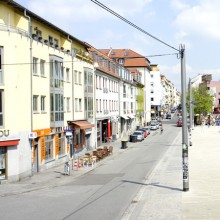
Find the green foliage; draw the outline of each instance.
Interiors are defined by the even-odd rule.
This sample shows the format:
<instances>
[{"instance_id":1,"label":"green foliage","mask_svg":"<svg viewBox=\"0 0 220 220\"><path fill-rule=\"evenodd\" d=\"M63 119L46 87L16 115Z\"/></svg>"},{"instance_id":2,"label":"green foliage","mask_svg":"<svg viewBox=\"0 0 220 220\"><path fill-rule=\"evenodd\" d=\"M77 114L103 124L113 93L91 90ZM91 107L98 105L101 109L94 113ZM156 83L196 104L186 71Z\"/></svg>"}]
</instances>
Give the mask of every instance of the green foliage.
<instances>
[{"instance_id":1,"label":"green foliage","mask_svg":"<svg viewBox=\"0 0 220 220\"><path fill-rule=\"evenodd\" d=\"M194 103L194 114L201 114L205 115L211 113L213 105L213 98L209 93L209 92L204 85L201 85L197 88L192 88L193 99ZM189 113L189 105L190 95L188 91L187 98L187 109Z\"/></svg>"},{"instance_id":2,"label":"green foliage","mask_svg":"<svg viewBox=\"0 0 220 220\"><path fill-rule=\"evenodd\" d=\"M138 88L138 94L136 98L137 106L137 110L136 111L137 113L144 112L144 92L143 88ZM138 113L139 117L140 117L140 116Z\"/></svg>"}]
</instances>

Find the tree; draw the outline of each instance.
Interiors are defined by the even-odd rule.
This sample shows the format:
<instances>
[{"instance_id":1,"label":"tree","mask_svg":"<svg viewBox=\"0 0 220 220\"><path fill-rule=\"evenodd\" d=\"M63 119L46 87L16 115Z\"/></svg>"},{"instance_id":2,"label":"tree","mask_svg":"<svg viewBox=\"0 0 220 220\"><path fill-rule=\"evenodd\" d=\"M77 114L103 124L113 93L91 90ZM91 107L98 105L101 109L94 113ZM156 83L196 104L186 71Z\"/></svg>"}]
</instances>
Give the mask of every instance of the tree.
<instances>
[{"instance_id":1,"label":"tree","mask_svg":"<svg viewBox=\"0 0 220 220\"><path fill-rule=\"evenodd\" d=\"M206 86L204 85L200 85L200 86L196 88L192 88L193 99L194 109L194 114L201 114L206 115L211 113L212 112L213 102L213 98L209 93ZM187 107L189 113L189 102L190 98L189 96L189 92L188 90L187 99Z\"/></svg>"}]
</instances>

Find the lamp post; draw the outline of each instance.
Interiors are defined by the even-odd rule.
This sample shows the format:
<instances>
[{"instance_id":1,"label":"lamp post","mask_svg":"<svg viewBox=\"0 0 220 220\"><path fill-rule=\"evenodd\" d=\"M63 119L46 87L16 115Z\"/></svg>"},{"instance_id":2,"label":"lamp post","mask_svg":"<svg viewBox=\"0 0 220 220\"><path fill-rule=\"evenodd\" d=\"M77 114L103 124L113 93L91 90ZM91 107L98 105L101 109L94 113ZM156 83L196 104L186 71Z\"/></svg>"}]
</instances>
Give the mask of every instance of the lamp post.
<instances>
[{"instance_id":1,"label":"lamp post","mask_svg":"<svg viewBox=\"0 0 220 220\"><path fill-rule=\"evenodd\" d=\"M187 121L186 98L186 77L185 58L185 47L184 45L180 45L180 49L181 67L181 84L182 102L182 123L183 121L182 130L182 159L183 177L183 191L188 191L189 189L189 184L188 165L188 147L187 128Z\"/></svg>"}]
</instances>

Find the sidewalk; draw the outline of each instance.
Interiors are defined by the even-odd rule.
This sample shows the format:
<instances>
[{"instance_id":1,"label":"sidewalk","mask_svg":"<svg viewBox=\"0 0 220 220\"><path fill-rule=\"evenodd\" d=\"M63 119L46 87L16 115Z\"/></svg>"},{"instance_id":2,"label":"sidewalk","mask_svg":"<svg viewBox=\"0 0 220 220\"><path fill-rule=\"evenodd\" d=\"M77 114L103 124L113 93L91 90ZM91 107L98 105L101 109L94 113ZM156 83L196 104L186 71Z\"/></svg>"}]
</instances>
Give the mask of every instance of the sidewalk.
<instances>
[{"instance_id":1,"label":"sidewalk","mask_svg":"<svg viewBox=\"0 0 220 220\"><path fill-rule=\"evenodd\" d=\"M183 194L182 200L183 202L182 207L183 219L189 220L194 219L204 219L215 220L220 219L220 153L220 126L209 126L211 127L203 126L199 126L194 129L192 135L193 146L189 148L189 176L190 180L189 184L190 188L189 192Z\"/></svg>"},{"instance_id":2,"label":"sidewalk","mask_svg":"<svg viewBox=\"0 0 220 220\"><path fill-rule=\"evenodd\" d=\"M95 166L84 167L76 169L72 169L73 167L71 161L70 168L70 176L64 175L64 164L54 167L51 168L38 173L36 173L32 176L24 179L19 182L7 183L0 185L0 197L4 197L4 196L21 194L26 192L35 191L41 189L59 186L67 183L72 181L76 178L90 171L98 166L99 166L105 161L111 158L116 156L121 153L124 152L124 149L121 149L121 142L122 141L118 140L117 141L104 144L103 146L113 146L113 154L107 157L102 160L97 162ZM129 142L128 145L129 147Z\"/></svg>"},{"instance_id":3,"label":"sidewalk","mask_svg":"<svg viewBox=\"0 0 220 220\"><path fill-rule=\"evenodd\" d=\"M132 204L124 215L122 220L195 220L215 220L220 219L220 137L220 126L212 126L208 128L207 126L197 126L192 132L192 141L193 145L189 147L189 192L183 192L182 165L182 139L181 132L174 142L172 146L158 165L139 192L134 200L136 203Z\"/></svg>"}]
</instances>

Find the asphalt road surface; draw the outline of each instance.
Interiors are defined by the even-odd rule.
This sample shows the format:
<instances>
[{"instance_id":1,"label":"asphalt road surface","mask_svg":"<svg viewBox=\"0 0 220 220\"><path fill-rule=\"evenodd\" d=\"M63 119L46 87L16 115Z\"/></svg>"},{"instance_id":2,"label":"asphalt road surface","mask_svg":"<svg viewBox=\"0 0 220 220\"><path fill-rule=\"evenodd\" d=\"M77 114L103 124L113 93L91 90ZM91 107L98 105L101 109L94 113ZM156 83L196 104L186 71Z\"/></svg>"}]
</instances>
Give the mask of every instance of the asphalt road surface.
<instances>
[{"instance_id":1,"label":"asphalt road surface","mask_svg":"<svg viewBox=\"0 0 220 220\"><path fill-rule=\"evenodd\" d=\"M21 219L44 220L59 220L64 219L68 220L72 219L83 220L87 219L96 220L115 220L120 219L129 205L135 202L134 199L140 188L172 144L174 140L181 128L176 128L176 118L169 120L164 120L164 132L160 135L160 130L152 131L150 135L142 142L134 143L129 143L129 147L119 154L105 159L103 163L90 172L77 178L73 181L60 186L34 191L27 193L9 196L0 199L0 209L1 215L0 219L13 220Z\"/></svg>"}]
</instances>

